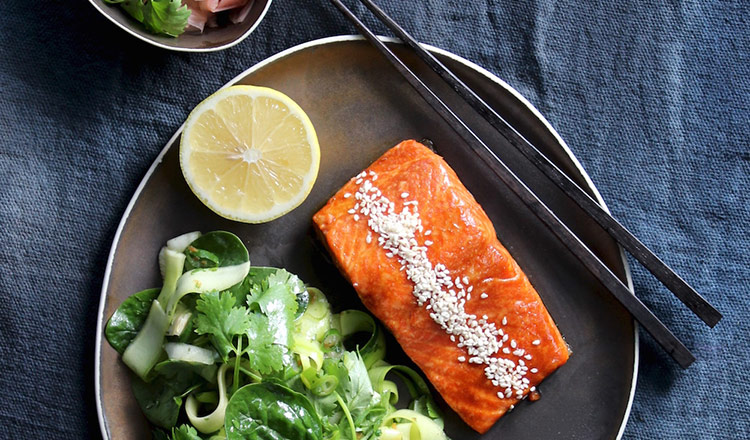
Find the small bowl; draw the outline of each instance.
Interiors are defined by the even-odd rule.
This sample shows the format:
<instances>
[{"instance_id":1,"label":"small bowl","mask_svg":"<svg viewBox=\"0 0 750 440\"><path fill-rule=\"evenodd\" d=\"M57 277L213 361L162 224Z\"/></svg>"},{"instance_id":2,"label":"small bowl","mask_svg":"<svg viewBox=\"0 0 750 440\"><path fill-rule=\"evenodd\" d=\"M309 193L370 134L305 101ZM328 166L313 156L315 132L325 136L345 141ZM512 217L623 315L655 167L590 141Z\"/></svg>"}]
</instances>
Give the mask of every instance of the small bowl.
<instances>
[{"instance_id":1,"label":"small bowl","mask_svg":"<svg viewBox=\"0 0 750 440\"><path fill-rule=\"evenodd\" d=\"M243 22L215 28L206 28L202 34L184 33L178 37L172 37L154 34L147 31L143 25L135 20L118 5L107 4L102 0L89 0L92 5L107 18L121 28L132 35L155 46L170 50L186 52L205 52L216 51L228 48L242 41L257 27L270 7L272 0L255 0L250 12Z\"/></svg>"}]
</instances>

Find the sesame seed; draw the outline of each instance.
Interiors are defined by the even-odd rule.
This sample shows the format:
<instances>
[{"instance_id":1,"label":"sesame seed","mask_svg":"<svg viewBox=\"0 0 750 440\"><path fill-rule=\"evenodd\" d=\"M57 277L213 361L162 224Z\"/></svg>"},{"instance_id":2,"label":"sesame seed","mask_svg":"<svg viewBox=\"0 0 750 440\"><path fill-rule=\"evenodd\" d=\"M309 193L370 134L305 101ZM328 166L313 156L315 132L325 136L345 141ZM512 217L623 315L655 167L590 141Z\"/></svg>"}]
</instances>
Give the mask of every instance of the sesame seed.
<instances>
[{"instance_id":1,"label":"sesame seed","mask_svg":"<svg viewBox=\"0 0 750 440\"><path fill-rule=\"evenodd\" d=\"M533 341L532 344L533 345L537 346L540 345L541 341L542 340L537 339Z\"/></svg>"},{"instance_id":2,"label":"sesame seed","mask_svg":"<svg viewBox=\"0 0 750 440\"><path fill-rule=\"evenodd\" d=\"M364 172L354 178L359 187L354 194L357 204L348 212L358 220L360 214L366 217L369 230L365 241L372 242L371 233L377 234L377 244L385 251L388 258L396 258L407 277L413 284L412 292L418 305L425 308L433 320L450 335L450 340L469 355L457 357L460 362L483 365L485 375L492 386L501 388L498 398L509 398L514 394L520 397L527 391L529 381L524 377L528 370L522 359L513 359L495 356L499 351L508 356L511 350L503 345L509 337L489 321L487 315L478 316L466 312L465 303L470 300L473 287L469 285L468 276L459 277L454 274L442 263L429 261L426 249L434 243L427 239L421 247L415 236L423 231L425 236L432 235L430 230L424 231L416 201L404 201L401 211L396 211L395 203L390 200L372 183L376 177L370 171L371 181ZM523 349L518 348L515 340L510 343L519 358L524 354ZM405 192L400 194L402 199L408 198L409 194ZM489 296L485 293L481 293L483 299ZM503 325L508 323L504 316Z\"/></svg>"},{"instance_id":3,"label":"sesame seed","mask_svg":"<svg viewBox=\"0 0 750 440\"><path fill-rule=\"evenodd\" d=\"M345 198L349 198L351 197L351 193L347 193L349 192L346 193L342 196Z\"/></svg>"},{"instance_id":4,"label":"sesame seed","mask_svg":"<svg viewBox=\"0 0 750 440\"><path fill-rule=\"evenodd\" d=\"M502 324L503 326L507 325L507 318L505 317L504 316L502 320Z\"/></svg>"},{"instance_id":5,"label":"sesame seed","mask_svg":"<svg viewBox=\"0 0 750 440\"><path fill-rule=\"evenodd\" d=\"M358 214L354 214L353 219L356 221L360 220L358 219L360 218Z\"/></svg>"},{"instance_id":6,"label":"sesame seed","mask_svg":"<svg viewBox=\"0 0 750 440\"><path fill-rule=\"evenodd\" d=\"M480 296L480 298L484 299L488 298L488 297L487 293L482 293Z\"/></svg>"},{"instance_id":7,"label":"sesame seed","mask_svg":"<svg viewBox=\"0 0 750 440\"><path fill-rule=\"evenodd\" d=\"M538 372L538 369L536 368L531 368L529 371L534 374Z\"/></svg>"}]
</instances>

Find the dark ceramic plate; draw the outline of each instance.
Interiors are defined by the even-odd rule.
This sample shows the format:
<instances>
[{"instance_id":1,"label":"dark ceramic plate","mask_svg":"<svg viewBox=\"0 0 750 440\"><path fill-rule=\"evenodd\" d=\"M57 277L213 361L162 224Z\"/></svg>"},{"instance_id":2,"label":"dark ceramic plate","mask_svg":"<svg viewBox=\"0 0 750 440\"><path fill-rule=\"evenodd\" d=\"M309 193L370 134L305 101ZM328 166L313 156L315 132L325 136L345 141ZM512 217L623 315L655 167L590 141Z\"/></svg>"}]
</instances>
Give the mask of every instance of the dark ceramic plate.
<instances>
[{"instance_id":1,"label":"dark ceramic plate","mask_svg":"<svg viewBox=\"0 0 750 440\"><path fill-rule=\"evenodd\" d=\"M203 33L185 33L175 38L151 33L146 30L143 25L135 20L119 6L106 3L102 0L88 0L96 9L116 25L132 35L155 46L171 50L189 52L204 52L221 50L230 47L246 38L258 25L265 15L273 0L255 0L247 17L243 22L215 28L206 28Z\"/></svg>"},{"instance_id":2,"label":"dark ceramic plate","mask_svg":"<svg viewBox=\"0 0 750 440\"><path fill-rule=\"evenodd\" d=\"M224 229L238 234L247 245L253 264L283 267L326 292L335 308L362 308L355 293L319 249L311 233L311 217L338 188L393 145L406 138L431 138L437 152L445 157L494 222L499 237L530 278L573 351L570 361L541 384L541 401L521 403L483 436L476 434L445 406L446 431L453 439L550 439L554 438L607 439L620 438L627 418L635 384L638 355L635 326L630 316L526 208L472 155L463 143L367 43L350 36L315 41L284 52L248 70L231 83L262 85L279 89L298 102L316 126L321 148L320 175L308 199L290 214L264 225L246 225L219 218L193 196L182 177L178 162L178 131L152 166L128 206L114 240L106 272L99 313L96 361L96 394L103 437L114 439L147 438L148 427L131 394L127 369L102 337L102 325L125 298L139 290L160 285L156 253L167 239L187 231ZM595 198L599 195L565 144L539 113L513 89L481 68L448 53L434 49L440 58ZM617 245L564 196L464 106L457 105L458 110L533 189L625 282L629 282L627 268ZM431 84L448 93L443 86L400 45L390 43ZM388 357L394 363L410 363L396 343L390 340Z\"/></svg>"}]
</instances>

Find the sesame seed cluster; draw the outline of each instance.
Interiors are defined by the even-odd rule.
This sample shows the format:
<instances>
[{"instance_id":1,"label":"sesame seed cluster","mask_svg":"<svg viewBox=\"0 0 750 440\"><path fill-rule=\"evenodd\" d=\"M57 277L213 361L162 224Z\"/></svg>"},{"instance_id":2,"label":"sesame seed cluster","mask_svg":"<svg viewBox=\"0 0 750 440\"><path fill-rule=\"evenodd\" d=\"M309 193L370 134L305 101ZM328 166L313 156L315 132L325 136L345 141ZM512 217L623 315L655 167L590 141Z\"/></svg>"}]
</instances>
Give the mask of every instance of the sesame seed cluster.
<instances>
[{"instance_id":1,"label":"sesame seed cluster","mask_svg":"<svg viewBox=\"0 0 750 440\"><path fill-rule=\"evenodd\" d=\"M485 315L480 317L466 312L465 305L471 298L474 288L467 277L454 276L442 263L431 264L426 252L433 242L426 238L421 246L416 238L418 232L427 237L431 235L431 230L424 230L419 214L417 200L408 200L409 194L405 192L399 195L404 200L402 210L397 212L395 203L384 196L374 183L377 179L377 173L364 171L354 178L358 188L354 195L356 205L347 212L358 222L362 215L367 221L369 229L366 242L371 243L373 239L372 233L377 234L377 244L386 251L386 257L397 258L408 279L414 283L413 292L418 305L430 311L430 316L450 337L457 346L466 350L468 356L459 356L456 361L484 365L485 375L492 385L501 389L496 395L500 398L522 398L529 387L528 372L536 373L537 369L526 364L533 357ZM480 299L487 299L487 293L480 293ZM505 316L501 323L505 327L508 322ZM344 193L345 198L353 197L351 193ZM495 357L501 351L506 357ZM539 345L541 341L535 340L531 344Z\"/></svg>"}]
</instances>

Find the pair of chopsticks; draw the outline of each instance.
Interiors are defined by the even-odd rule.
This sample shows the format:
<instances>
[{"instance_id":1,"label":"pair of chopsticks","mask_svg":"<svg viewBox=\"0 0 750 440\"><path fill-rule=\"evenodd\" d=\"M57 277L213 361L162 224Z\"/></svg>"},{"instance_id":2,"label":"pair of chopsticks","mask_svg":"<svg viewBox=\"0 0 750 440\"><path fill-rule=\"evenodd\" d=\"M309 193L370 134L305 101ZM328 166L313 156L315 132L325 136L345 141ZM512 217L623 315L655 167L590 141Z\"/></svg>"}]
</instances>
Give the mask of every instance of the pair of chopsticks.
<instances>
[{"instance_id":1,"label":"pair of chopsticks","mask_svg":"<svg viewBox=\"0 0 750 440\"><path fill-rule=\"evenodd\" d=\"M496 156L494 152L359 19L339 0L330 0L373 46L375 46L422 97L467 143L476 155L505 183L612 294L673 358L683 369L694 363L695 357L687 348L547 206ZM711 328L723 317L718 311L575 183L437 59L425 49L388 15L370 0L359 0L389 28L505 138L562 190L684 303L691 310Z\"/></svg>"}]
</instances>

